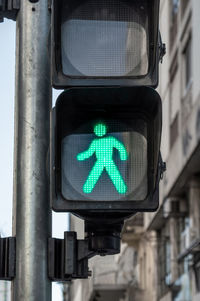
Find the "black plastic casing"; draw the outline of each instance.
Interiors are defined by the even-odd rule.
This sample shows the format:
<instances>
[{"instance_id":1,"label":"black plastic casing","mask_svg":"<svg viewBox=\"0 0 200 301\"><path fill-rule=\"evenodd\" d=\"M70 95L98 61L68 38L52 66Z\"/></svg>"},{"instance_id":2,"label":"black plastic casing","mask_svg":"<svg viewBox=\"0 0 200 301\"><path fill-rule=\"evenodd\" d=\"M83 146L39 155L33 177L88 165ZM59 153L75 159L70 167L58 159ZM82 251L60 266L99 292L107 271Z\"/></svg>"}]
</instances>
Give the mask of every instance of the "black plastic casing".
<instances>
[{"instance_id":1,"label":"black plastic casing","mask_svg":"<svg viewBox=\"0 0 200 301\"><path fill-rule=\"evenodd\" d=\"M119 217L131 215L135 212L150 211L154 211L158 208L159 200L158 202L159 192L158 190L160 177L159 164L159 158L161 134L162 121L161 100L159 95L154 89L147 87L136 87L134 88L73 88L65 91L58 97L55 108L52 113L51 144L51 201L53 210L63 212L71 212L80 216L85 219L101 216L101 218L111 216ZM146 199L138 201L98 201L68 200L63 197L61 191L61 150L62 134L68 123L70 129L72 123L79 123L80 118L83 123L83 118L88 122L88 111L90 115L98 110L104 110L111 119L115 118L120 121L120 115L123 120L126 115L133 118L143 118L147 123L148 139L147 143L148 147L148 194Z\"/></svg>"}]
</instances>

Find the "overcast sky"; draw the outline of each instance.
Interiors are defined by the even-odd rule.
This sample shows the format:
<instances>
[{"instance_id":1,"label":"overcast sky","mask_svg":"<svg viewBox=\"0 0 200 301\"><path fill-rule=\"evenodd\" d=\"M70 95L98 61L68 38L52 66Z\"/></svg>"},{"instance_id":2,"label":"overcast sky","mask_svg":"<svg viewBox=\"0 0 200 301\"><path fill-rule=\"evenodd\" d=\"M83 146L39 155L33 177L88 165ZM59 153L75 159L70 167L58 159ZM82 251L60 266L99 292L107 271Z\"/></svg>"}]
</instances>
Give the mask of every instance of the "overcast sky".
<instances>
[{"instance_id":1,"label":"overcast sky","mask_svg":"<svg viewBox=\"0 0 200 301\"><path fill-rule=\"evenodd\" d=\"M0 134L1 141L0 146L0 189L1 193L0 198L0 231L3 236L12 236L12 201L13 179L13 155L14 143L13 145L14 137L14 91L15 69L15 22L6 19L5 22L0 24L0 36L1 40L0 57ZM63 234L67 229L67 218L66 213L53 214L53 237L63 238ZM53 296L52 301L62 301L60 285L53 285ZM55 97L61 92L54 92L54 103L55 101Z\"/></svg>"}]
</instances>

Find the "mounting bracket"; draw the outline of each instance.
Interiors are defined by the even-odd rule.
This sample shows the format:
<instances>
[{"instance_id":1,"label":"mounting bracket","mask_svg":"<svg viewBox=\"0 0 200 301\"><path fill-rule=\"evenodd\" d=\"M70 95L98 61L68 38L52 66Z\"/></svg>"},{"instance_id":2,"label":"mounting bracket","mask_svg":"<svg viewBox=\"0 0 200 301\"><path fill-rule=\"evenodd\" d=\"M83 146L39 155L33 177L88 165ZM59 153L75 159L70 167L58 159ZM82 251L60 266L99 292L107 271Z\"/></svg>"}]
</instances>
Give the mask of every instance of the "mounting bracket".
<instances>
[{"instance_id":1,"label":"mounting bracket","mask_svg":"<svg viewBox=\"0 0 200 301\"><path fill-rule=\"evenodd\" d=\"M16 241L15 237L8 237L6 238L0 238L0 280L12 280L15 276L15 270L16 250Z\"/></svg>"},{"instance_id":2,"label":"mounting bracket","mask_svg":"<svg viewBox=\"0 0 200 301\"><path fill-rule=\"evenodd\" d=\"M0 22L3 22L4 20L4 18L12 19L12 20L16 21L17 14L20 8L20 0L0 0Z\"/></svg>"},{"instance_id":3,"label":"mounting bracket","mask_svg":"<svg viewBox=\"0 0 200 301\"><path fill-rule=\"evenodd\" d=\"M89 236L83 240L78 240L76 232L69 231L64 233L64 239L49 238L48 245L48 272L49 278L53 281L69 281L73 279L82 279L87 278L92 275L88 268L88 260L97 254L102 256L107 255L116 254L120 252L120 235L116 235L103 233L89 233Z\"/></svg>"},{"instance_id":4,"label":"mounting bracket","mask_svg":"<svg viewBox=\"0 0 200 301\"><path fill-rule=\"evenodd\" d=\"M64 239L49 238L48 253L49 258L48 259L48 268L49 278L53 281L67 281L78 278L88 278L90 275L90 271L88 271L88 256L93 257L92 256L96 255L95 252L90 252L88 249L88 245L87 240L77 240L77 236L76 232L64 232Z\"/></svg>"}]
</instances>

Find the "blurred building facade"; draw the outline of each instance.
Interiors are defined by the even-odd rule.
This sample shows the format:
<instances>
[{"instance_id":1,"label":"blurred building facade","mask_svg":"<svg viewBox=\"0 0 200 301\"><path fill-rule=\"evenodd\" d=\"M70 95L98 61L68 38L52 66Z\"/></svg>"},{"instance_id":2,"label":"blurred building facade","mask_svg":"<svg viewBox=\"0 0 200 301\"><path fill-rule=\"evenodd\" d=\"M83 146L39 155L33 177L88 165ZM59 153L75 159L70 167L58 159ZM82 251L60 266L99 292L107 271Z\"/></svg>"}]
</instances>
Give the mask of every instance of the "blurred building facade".
<instances>
[{"instance_id":1,"label":"blurred building facade","mask_svg":"<svg viewBox=\"0 0 200 301\"><path fill-rule=\"evenodd\" d=\"M200 28L200 0L161 0L160 13L160 29L163 41L167 46L167 52L160 69L160 82L158 90L162 98L163 108L162 156L167 165L167 170L160 185L160 209L155 213L138 214L127 221L124 227L122 237L122 250L119 255L101 258L96 257L91 262L91 268L94 276L88 280L81 281L77 280L71 285L70 294L70 300L77 301L105 301L109 300L116 301L196 301L200 300Z\"/></svg>"},{"instance_id":2,"label":"blurred building facade","mask_svg":"<svg viewBox=\"0 0 200 301\"><path fill-rule=\"evenodd\" d=\"M155 231L157 242L157 294L157 300L166 301L195 301L200 300L200 80L200 33L199 29L200 21L200 1L196 0L163 0L161 4L161 31L168 46L168 52L161 67L159 91L163 101L163 121L162 154L167 164L167 171L160 186L160 209L154 214L144 215L144 231Z\"/></svg>"}]
</instances>

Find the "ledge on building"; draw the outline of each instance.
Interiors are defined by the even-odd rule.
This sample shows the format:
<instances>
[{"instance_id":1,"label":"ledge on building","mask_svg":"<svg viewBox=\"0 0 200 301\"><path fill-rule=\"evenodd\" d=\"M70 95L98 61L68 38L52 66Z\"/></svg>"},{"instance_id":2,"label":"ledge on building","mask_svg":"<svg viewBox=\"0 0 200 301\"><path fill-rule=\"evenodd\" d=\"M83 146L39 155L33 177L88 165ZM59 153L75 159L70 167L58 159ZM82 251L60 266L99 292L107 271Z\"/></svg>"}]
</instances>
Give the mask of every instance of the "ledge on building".
<instances>
[{"instance_id":1,"label":"ledge on building","mask_svg":"<svg viewBox=\"0 0 200 301\"><path fill-rule=\"evenodd\" d=\"M136 246L139 241L141 238L141 234L144 233L144 215L143 213L139 213L135 215L127 220L126 221L123 228L122 233L122 242L124 242L132 246Z\"/></svg>"},{"instance_id":2,"label":"ledge on building","mask_svg":"<svg viewBox=\"0 0 200 301\"><path fill-rule=\"evenodd\" d=\"M119 301L125 297L125 295L127 287L126 285L112 284L105 285L105 284L103 285L94 285L92 293L89 299L89 301L111 301L109 300L115 301Z\"/></svg>"}]
</instances>

